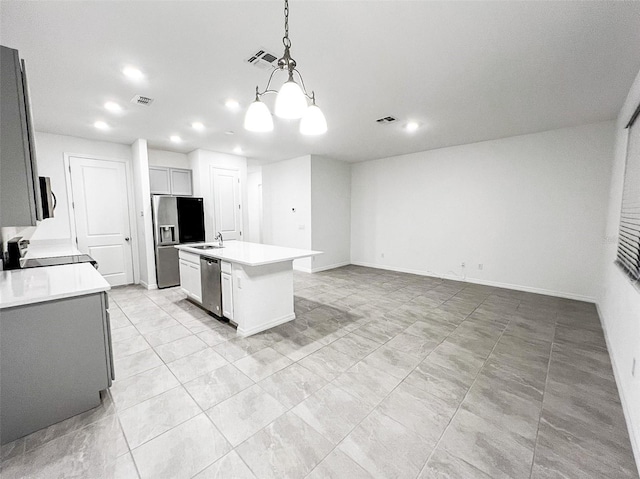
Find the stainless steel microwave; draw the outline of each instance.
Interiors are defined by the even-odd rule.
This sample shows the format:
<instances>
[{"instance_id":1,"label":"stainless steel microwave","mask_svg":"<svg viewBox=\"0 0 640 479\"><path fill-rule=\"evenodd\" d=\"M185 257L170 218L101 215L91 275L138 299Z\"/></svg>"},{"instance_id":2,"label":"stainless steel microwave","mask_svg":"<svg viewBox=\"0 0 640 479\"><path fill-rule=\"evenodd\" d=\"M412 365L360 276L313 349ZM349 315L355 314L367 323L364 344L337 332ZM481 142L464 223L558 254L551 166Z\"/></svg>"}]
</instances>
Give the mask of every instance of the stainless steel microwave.
<instances>
[{"instance_id":1,"label":"stainless steel microwave","mask_svg":"<svg viewBox=\"0 0 640 479\"><path fill-rule=\"evenodd\" d=\"M51 189L51 185L50 178L41 176L39 178L40 191L42 210L42 219L45 219L54 217L54 210L55 210L57 201L55 195Z\"/></svg>"}]
</instances>

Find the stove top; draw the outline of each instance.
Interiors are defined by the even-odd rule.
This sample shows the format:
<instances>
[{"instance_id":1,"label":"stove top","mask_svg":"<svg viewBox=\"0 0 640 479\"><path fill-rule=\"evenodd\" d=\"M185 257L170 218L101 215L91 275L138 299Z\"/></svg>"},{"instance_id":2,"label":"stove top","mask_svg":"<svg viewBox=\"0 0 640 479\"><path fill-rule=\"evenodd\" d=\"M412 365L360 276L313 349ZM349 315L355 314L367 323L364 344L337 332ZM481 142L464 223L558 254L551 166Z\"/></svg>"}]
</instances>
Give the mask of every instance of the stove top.
<instances>
[{"instance_id":1,"label":"stove top","mask_svg":"<svg viewBox=\"0 0 640 479\"><path fill-rule=\"evenodd\" d=\"M51 266L90 262L97 270L98 264L91 256L84 254L80 255L74 255L54 257L38 258L23 260L22 268L30 268Z\"/></svg>"}]
</instances>

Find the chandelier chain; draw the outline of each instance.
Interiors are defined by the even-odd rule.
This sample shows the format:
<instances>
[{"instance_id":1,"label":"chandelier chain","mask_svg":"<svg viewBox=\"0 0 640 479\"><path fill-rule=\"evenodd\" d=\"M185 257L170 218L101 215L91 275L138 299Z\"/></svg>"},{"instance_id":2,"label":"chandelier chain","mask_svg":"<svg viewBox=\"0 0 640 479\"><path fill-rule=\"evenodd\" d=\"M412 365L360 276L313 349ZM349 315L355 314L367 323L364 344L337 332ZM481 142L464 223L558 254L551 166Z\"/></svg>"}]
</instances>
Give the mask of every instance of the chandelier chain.
<instances>
[{"instance_id":1,"label":"chandelier chain","mask_svg":"<svg viewBox=\"0 0 640 479\"><path fill-rule=\"evenodd\" d=\"M284 12L285 18L285 35L283 38L283 43L286 48L292 47L291 46L291 42L289 38L289 26L288 22L289 10L288 0L285 0Z\"/></svg>"}]
</instances>

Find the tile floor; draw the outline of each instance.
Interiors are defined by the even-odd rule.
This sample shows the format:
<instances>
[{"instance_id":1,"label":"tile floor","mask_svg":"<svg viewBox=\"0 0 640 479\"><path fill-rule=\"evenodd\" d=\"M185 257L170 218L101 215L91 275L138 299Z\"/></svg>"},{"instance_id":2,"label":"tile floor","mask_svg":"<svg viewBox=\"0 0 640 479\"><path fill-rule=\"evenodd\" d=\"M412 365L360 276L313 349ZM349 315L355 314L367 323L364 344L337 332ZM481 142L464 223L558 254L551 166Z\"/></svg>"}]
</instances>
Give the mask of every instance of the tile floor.
<instances>
[{"instance_id":1,"label":"tile floor","mask_svg":"<svg viewBox=\"0 0 640 479\"><path fill-rule=\"evenodd\" d=\"M312 275L295 273L295 321L246 339L236 338L233 328L215 320L186 300L178 288L150 292L138 287L115 288L110 295L117 382L104 394L102 406L2 447L2 478L255 478L639 478L595 305L532 294L352 266Z\"/></svg>"}]
</instances>

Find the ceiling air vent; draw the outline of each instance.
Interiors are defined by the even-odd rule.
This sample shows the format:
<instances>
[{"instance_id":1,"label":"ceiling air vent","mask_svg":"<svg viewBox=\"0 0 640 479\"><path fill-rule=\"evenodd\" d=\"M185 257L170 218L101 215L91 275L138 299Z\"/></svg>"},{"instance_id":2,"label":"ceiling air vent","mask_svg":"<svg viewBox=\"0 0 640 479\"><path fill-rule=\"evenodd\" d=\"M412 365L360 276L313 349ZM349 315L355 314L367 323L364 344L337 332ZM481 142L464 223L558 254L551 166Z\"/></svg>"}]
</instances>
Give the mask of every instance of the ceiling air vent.
<instances>
[{"instance_id":1,"label":"ceiling air vent","mask_svg":"<svg viewBox=\"0 0 640 479\"><path fill-rule=\"evenodd\" d=\"M277 66L277 60L278 60L276 56L268 52L264 49L259 49L246 60L247 62L262 69L272 68Z\"/></svg>"},{"instance_id":2,"label":"ceiling air vent","mask_svg":"<svg viewBox=\"0 0 640 479\"><path fill-rule=\"evenodd\" d=\"M151 98L144 96L140 95L136 95L131 99L131 103L132 103L145 106L149 106L154 100Z\"/></svg>"},{"instance_id":3,"label":"ceiling air vent","mask_svg":"<svg viewBox=\"0 0 640 479\"><path fill-rule=\"evenodd\" d=\"M397 121L397 120L395 117L391 116L385 116L387 117L380 118L376 120L377 123L382 124L386 124L391 123Z\"/></svg>"}]
</instances>

